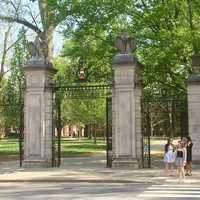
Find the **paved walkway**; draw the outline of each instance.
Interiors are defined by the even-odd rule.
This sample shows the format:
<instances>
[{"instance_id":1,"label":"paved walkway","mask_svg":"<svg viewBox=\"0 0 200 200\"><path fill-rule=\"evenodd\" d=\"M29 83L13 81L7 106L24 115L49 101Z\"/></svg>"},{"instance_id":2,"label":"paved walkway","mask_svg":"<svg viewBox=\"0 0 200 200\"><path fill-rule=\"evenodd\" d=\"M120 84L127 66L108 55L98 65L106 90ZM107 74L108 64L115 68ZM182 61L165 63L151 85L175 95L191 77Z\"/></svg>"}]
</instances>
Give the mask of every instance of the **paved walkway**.
<instances>
[{"instance_id":1,"label":"paved walkway","mask_svg":"<svg viewBox=\"0 0 200 200\"><path fill-rule=\"evenodd\" d=\"M176 183L177 181L176 177L165 177L164 171L160 165L156 167L150 169L128 170L111 169L105 167L106 163L105 158L101 157L81 157L79 158L67 158L63 159L61 167L57 168L31 168L33 169L19 168L18 162L7 162L0 165L0 182L84 182L123 183L152 183L156 184L171 183ZM190 177L186 177L186 183L196 183L200 184L200 166L194 166L193 175Z\"/></svg>"}]
</instances>

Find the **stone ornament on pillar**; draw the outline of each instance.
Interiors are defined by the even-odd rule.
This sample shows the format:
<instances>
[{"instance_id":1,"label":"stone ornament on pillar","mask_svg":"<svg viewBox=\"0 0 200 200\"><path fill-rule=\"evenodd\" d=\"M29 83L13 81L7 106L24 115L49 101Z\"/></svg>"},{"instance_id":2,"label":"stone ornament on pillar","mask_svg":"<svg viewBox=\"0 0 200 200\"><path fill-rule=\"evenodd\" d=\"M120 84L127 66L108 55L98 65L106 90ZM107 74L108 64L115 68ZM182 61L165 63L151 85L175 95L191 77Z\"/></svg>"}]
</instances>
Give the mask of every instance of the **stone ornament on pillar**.
<instances>
[{"instance_id":1,"label":"stone ornament on pillar","mask_svg":"<svg viewBox=\"0 0 200 200\"><path fill-rule=\"evenodd\" d=\"M43 31L42 33L38 34L35 39L34 42L28 42L27 46L29 53L31 57L31 58L28 63L28 65L40 66L40 65L48 67L52 67L52 63L49 61L48 56L48 46L44 36L44 35Z\"/></svg>"},{"instance_id":2,"label":"stone ornament on pillar","mask_svg":"<svg viewBox=\"0 0 200 200\"><path fill-rule=\"evenodd\" d=\"M127 36L129 35L125 32L121 34L123 35L117 37L116 40L115 44L117 49L118 49L119 53L114 57L113 64L126 64L134 62L135 57L133 57L132 52L136 50L136 43L134 38Z\"/></svg>"},{"instance_id":3,"label":"stone ornament on pillar","mask_svg":"<svg viewBox=\"0 0 200 200\"><path fill-rule=\"evenodd\" d=\"M135 84L136 78L136 68L138 67L138 63L137 58L132 55L132 51L136 49L136 44L133 38L129 37L127 33L123 33L122 35L117 37L116 42L116 46L120 53L114 56L113 62L114 76L112 108L113 110L113 139L113 162L112 164L113 168L139 168L139 158L140 153L137 148L138 134L141 134L141 127L136 125L136 121L141 117L136 106L140 106L137 102L140 97L140 93L136 88Z\"/></svg>"},{"instance_id":4,"label":"stone ornament on pillar","mask_svg":"<svg viewBox=\"0 0 200 200\"><path fill-rule=\"evenodd\" d=\"M115 43L116 47L118 50L120 54L127 54L127 53L129 54L130 53L131 55L132 51L136 50L136 43L134 39L135 38L129 37L127 32L124 32L124 33L116 38L116 42Z\"/></svg>"}]
</instances>

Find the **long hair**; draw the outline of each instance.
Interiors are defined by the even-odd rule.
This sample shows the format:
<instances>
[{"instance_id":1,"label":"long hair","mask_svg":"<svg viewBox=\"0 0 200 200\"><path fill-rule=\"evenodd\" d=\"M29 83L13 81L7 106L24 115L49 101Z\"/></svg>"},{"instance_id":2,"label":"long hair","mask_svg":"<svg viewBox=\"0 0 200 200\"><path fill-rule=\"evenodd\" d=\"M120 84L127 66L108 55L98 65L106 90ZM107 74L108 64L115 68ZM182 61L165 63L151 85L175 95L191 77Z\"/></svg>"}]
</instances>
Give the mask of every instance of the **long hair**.
<instances>
[{"instance_id":1,"label":"long hair","mask_svg":"<svg viewBox=\"0 0 200 200\"><path fill-rule=\"evenodd\" d=\"M186 140L192 142L191 137L189 136L185 137L188 139Z\"/></svg>"},{"instance_id":2,"label":"long hair","mask_svg":"<svg viewBox=\"0 0 200 200\"><path fill-rule=\"evenodd\" d=\"M172 138L168 138L167 143L165 146L165 154L168 150L168 148L171 142Z\"/></svg>"},{"instance_id":3,"label":"long hair","mask_svg":"<svg viewBox=\"0 0 200 200\"><path fill-rule=\"evenodd\" d=\"M181 140L181 142L184 148L185 147L187 146L187 141L188 141L186 137L183 137Z\"/></svg>"}]
</instances>

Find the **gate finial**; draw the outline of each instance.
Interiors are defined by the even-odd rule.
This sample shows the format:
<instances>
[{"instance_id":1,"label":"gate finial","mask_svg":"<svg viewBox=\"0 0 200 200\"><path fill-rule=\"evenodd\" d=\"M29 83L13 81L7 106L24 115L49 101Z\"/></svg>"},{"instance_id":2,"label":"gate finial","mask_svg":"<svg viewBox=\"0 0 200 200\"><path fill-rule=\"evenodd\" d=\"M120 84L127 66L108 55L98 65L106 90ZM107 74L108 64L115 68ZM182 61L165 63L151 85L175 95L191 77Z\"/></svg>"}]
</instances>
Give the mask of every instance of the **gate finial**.
<instances>
[{"instance_id":1,"label":"gate finial","mask_svg":"<svg viewBox=\"0 0 200 200\"><path fill-rule=\"evenodd\" d=\"M127 32L123 32L120 36L117 36L115 43L115 45L119 51L119 52L124 54L126 53L130 53L135 50L136 50L136 43L134 38L129 36Z\"/></svg>"}]
</instances>

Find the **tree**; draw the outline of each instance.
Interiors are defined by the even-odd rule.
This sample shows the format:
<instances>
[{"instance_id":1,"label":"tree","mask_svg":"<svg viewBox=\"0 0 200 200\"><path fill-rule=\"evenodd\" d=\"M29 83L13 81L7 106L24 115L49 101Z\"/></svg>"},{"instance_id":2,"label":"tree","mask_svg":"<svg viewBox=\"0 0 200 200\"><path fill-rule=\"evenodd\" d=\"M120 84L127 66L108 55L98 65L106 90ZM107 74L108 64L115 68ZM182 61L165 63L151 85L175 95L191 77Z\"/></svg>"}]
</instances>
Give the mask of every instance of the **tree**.
<instances>
[{"instance_id":1,"label":"tree","mask_svg":"<svg viewBox=\"0 0 200 200\"><path fill-rule=\"evenodd\" d=\"M97 25L96 29L98 29L98 22L100 26L109 27L109 22L112 18L116 18L116 16L124 12L124 10L131 4L126 2L131 2L130 0L118 1L106 0L108 1L92 0L71 1L65 0L61 1L37 0L22 1L20 0L1 0L0 3L2 10L2 14L0 15L0 19L11 22L15 22L23 25L29 28L35 32L39 35L41 39L45 41L48 47L48 56L51 60L53 53L53 36L54 32L58 25L62 25L67 27L67 31L68 37L73 30L79 29L83 27L90 27L93 23ZM5 13L4 7L10 8L10 13ZM38 7L36 15L32 10L37 6ZM17 10L16 3L20 3L20 9ZM116 8L118 9L113 9L113 7Z\"/></svg>"},{"instance_id":2,"label":"tree","mask_svg":"<svg viewBox=\"0 0 200 200\"><path fill-rule=\"evenodd\" d=\"M67 99L65 96L65 90L63 93L62 89L58 94L61 101L62 101L62 105L61 109L62 113L62 125L69 124L76 124L80 126L80 127L84 127L88 124L95 124L97 128L98 127L104 128L105 126L105 100L103 99L89 99L91 100L86 99L82 100L78 99L73 100L71 99ZM107 81L106 77L104 77L104 73L100 74L100 80L96 77L91 75L91 76L87 74L88 77L85 82L81 83L80 82L77 69L74 64L72 60L66 58L69 58L67 57L60 57L56 59L54 63L55 67L59 70L55 78L57 83L57 85L72 85L76 84L77 86L81 84L85 85L90 84L96 84L97 81L100 81L99 83L102 83L102 81ZM93 70L95 69L97 72L99 67L94 65ZM69 45L65 48L69 47L70 49ZM105 68L106 69L107 65Z\"/></svg>"},{"instance_id":3,"label":"tree","mask_svg":"<svg viewBox=\"0 0 200 200\"><path fill-rule=\"evenodd\" d=\"M199 31L199 11L200 7L199 2L195 0L155 1L144 1L136 0L134 1L127 1L120 7L120 2L117 1L113 6L110 0L109 2L113 9L109 11L109 5L105 6L108 1L103 2L97 1L90 2L91 4L83 6L79 11L81 19L73 21L76 26L63 26L65 36L72 38L67 40L63 50L62 55L68 64L62 66L63 83L69 79L65 78L70 74L72 78L82 67L88 74L88 81L102 82L102 74L105 82L111 80L111 64L113 56L116 51L113 47L115 36L123 30L127 30L131 36L135 37L137 41L137 50L135 53L144 67L143 77L144 87L144 97L156 100L162 99L180 99L183 103L182 114L186 117L187 115L185 103L186 99L186 81L191 71L191 58L194 53L200 50L198 43ZM107 63L109 73L105 77L99 69L104 66L104 63ZM71 70L68 71L67 65L71 65ZM93 66L99 66L99 68L93 68ZM96 12L98 9L103 11ZM93 77L92 74L98 74ZM73 78L69 81L73 82Z\"/></svg>"},{"instance_id":4,"label":"tree","mask_svg":"<svg viewBox=\"0 0 200 200\"><path fill-rule=\"evenodd\" d=\"M27 42L26 35L26 31L23 27L19 32L18 37L20 39L14 46L14 50L13 55L11 61L11 65L10 76L6 79L1 96L1 105L6 105L1 109L3 109L3 113L5 125L5 127L19 127L20 117L21 112L22 112L21 108L23 103L23 93L22 95L24 84L24 72L23 68L25 64L29 58L29 56L26 46Z\"/></svg>"},{"instance_id":5,"label":"tree","mask_svg":"<svg viewBox=\"0 0 200 200\"><path fill-rule=\"evenodd\" d=\"M197 38L198 38L199 27L198 26L199 17L198 12L200 7L198 1L185 0L165 1L151 1L147 2L138 0L132 1L126 1L122 3L116 1L113 5L111 1L106 1L102 3L98 1L89 2L92 4L84 5L79 11L82 20L75 21L76 27L63 27L66 37L70 36L73 38L70 42L74 44L73 50L64 51L64 55L73 55L72 59L77 62L76 67L81 57L85 57L88 62L88 55L91 54L95 60L99 61L107 56L107 63L111 63L115 50L113 47L115 36L124 29L128 31L130 35L137 39L137 49L136 53L141 63L145 65L144 72L144 78L145 92L146 96L159 95L164 97L169 96L180 96L185 93L186 89L185 82L191 70L191 56L193 53L193 43L197 46L198 42L193 42L192 36L194 31ZM89 49L90 45L86 45L88 41L96 47ZM198 46L194 48L200 49ZM112 10L110 9L112 5Z\"/></svg>"},{"instance_id":6,"label":"tree","mask_svg":"<svg viewBox=\"0 0 200 200\"><path fill-rule=\"evenodd\" d=\"M106 122L106 106L105 99L89 99L91 100L85 99L74 99L76 100L69 99L65 99L62 103L62 121L64 125L66 124L70 125L70 124L74 125L75 124L79 126L85 128L87 124L88 126L93 127L93 131L94 140L96 137L96 128L100 128L105 130Z\"/></svg>"},{"instance_id":7,"label":"tree","mask_svg":"<svg viewBox=\"0 0 200 200\"><path fill-rule=\"evenodd\" d=\"M0 84L3 78L4 72L5 74L5 69L6 55L8 51L8 46L7 48L8 44L8 40L11 28L11 25L9 25L6 31L5 30L3 45L3 49L1 61L0 72Z\"/></svg>"},{"instance_id":8,"label":"tree","mask_svg":"<svg viewBox=\"0 0 200 200\"><path fill-rule=\"evenodd\" d=\"M46 42L48 50L48 57L51 61L53 54L53 35L55 30L59 23L60 23L67 18L66 17L71 13L66 8L65 12L60 12L60 7L61 7L65 6L66 2L60 1L55 1L57 2L45 0L36 1L34 0L29 0L29 2L25 1L3 0L0 2L2 7L6 7L5 6L10 8L10 12L9 13L5 13L0 15L0 19L9 22L15 22L23 25L34 31L34 32L38 34L41 39ZM37 5L39 13L40 19L39 23L38 21L38 14L34 14L32 10L36 7ZM16 6L16 2L18 3L18 7Z\"/></svg>"},{"instance_id":9,"label":"tree","mask_svg":"<svg viewBox=\"0 0 200 200\"><path fill-rule=\"evenodd\" d=\"M13 23L9 23L11 22L2 24L0 25L7 29L5 30L4 34L3 45L3 47L1 59L0 74L0 82L1 84L1 80L2 80L5 73L5 68L6 58L9 50L13 47L14 43L10 45L9 43L9 39L11 32L12 26L13 28ZM18 2L15 6L16 12L20 11L19 10L19 4Z\"/></svg>"}]
</instances>

